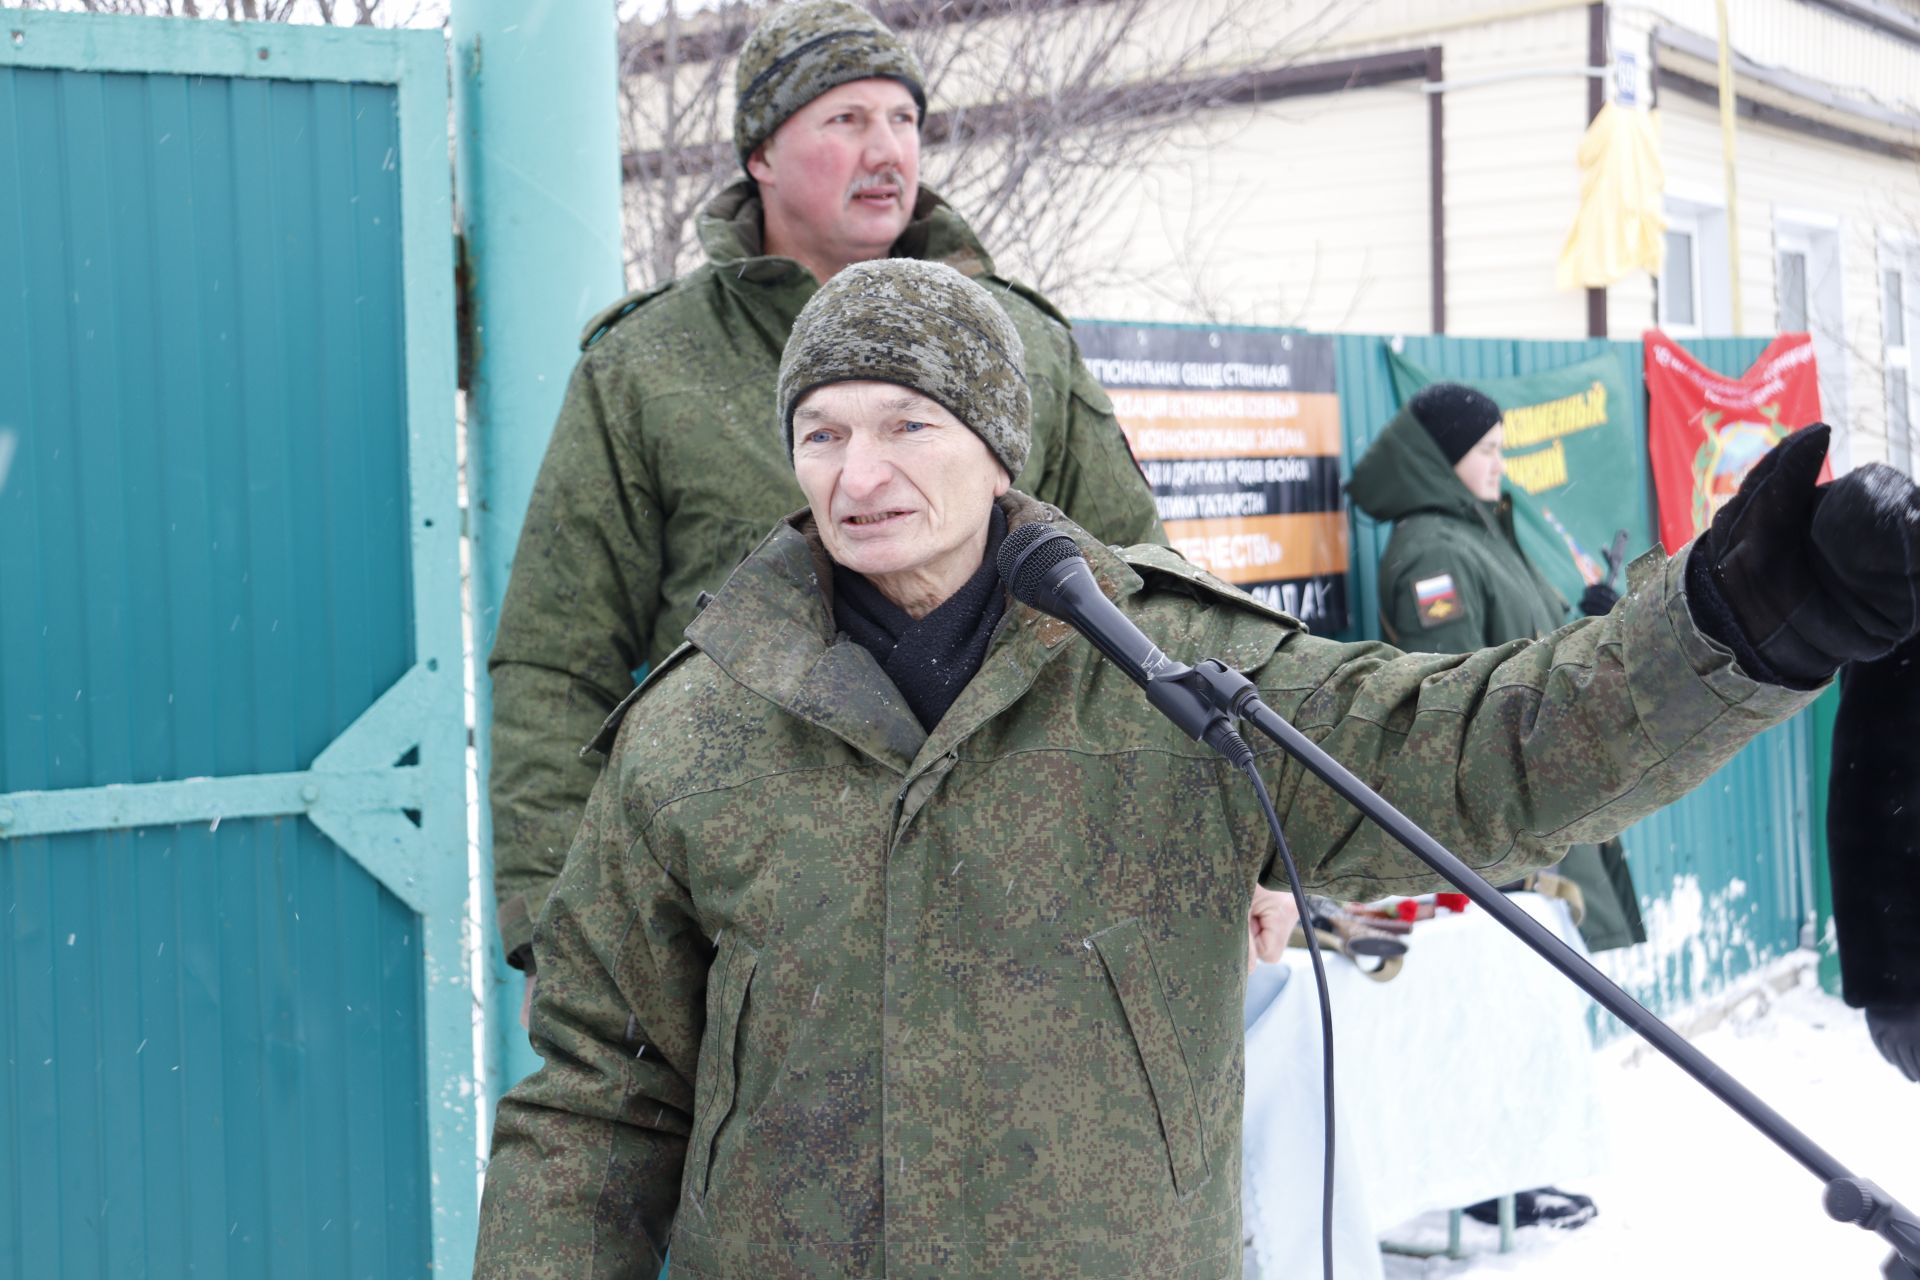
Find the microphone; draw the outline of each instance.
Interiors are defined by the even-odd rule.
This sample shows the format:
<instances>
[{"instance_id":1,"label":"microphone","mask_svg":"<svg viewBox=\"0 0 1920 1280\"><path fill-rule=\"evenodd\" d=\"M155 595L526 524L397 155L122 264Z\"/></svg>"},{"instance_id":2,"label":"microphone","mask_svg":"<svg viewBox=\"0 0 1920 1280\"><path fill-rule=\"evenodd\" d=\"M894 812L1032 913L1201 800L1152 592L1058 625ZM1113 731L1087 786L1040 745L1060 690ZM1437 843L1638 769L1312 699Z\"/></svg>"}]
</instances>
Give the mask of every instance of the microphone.
<instances>
[{"instance_id":1,"label":"microphone","mask_svg":"<svg viewBox=\"0 0 1920 1280\"><path fill-rule=\"evenodd\" d=\"M1005 536L997 558L998 573L1013 596L1022 603L1069 623L1143 689L1161 672L1178 673L1177 667L1104 595L1091 573L1087 562L1070 534L1038 521L1014 529Z\"/></svg>"},{"instance_id":2,"label":"microphone","mask_svg":"<svg viewBox=\"0 0 1920 1280\"><path fill-rule=\"evenodd\" d=\"M1200 684L1201 672L1170 659L1103 593L1072 536L1043 522L1033 522L1009 531L995 561L1000 577L1016 600L1071 625L1146 692L1147 700L1196 741L1206 742L1239 766L1252 758L1252 751L1236 731L1233 720L1218 710Z\"/></svg>"}]
</instances>

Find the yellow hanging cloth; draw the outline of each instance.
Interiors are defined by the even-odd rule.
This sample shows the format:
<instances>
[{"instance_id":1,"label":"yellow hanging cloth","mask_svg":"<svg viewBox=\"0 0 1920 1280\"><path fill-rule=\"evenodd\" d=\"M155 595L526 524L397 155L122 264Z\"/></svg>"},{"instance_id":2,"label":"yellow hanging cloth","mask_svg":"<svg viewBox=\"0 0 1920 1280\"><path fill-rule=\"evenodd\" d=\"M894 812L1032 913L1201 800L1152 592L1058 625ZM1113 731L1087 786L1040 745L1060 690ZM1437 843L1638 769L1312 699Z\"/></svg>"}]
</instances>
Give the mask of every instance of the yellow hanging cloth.
<instances>
[{"instance_id":1,"label":"yellow hanging cloth","mask_svg":"<svg viewBox=\"0 0 1920 1280\"><path fill-rule=\"evenodd\" d=\"M1605 287L1640 269L1657 275L1663 266L1665 220L1663 215L1664 165L1660 154L1658 121L1653 112L1621 107L1608 101L1590 123L1577 152L1582 174L1581 204L1558 261L1559 288Z\"/></svg>"}]
</instances>

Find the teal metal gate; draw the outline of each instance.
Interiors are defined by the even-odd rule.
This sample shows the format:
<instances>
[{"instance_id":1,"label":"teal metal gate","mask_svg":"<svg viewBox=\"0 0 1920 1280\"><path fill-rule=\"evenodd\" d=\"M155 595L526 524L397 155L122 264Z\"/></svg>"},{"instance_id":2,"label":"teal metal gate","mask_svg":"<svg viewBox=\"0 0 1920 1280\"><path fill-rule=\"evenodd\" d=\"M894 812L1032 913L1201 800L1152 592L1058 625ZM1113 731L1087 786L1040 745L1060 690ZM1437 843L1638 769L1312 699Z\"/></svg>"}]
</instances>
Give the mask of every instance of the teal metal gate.
<instances>
[{"instance_id":1,"label":"teal metal gate","mask_svg":"<svg viewBox=\"0 0 1920 1280\"><path fill-rule=\"evenodd\" d=\"M19 1276L409 1276L462 1273L471 1263L477 1144L455 460L453 312L445 60L441 35L13 12L0 21L0 564L0 1270Z\"/></svg>"}]
</instances>

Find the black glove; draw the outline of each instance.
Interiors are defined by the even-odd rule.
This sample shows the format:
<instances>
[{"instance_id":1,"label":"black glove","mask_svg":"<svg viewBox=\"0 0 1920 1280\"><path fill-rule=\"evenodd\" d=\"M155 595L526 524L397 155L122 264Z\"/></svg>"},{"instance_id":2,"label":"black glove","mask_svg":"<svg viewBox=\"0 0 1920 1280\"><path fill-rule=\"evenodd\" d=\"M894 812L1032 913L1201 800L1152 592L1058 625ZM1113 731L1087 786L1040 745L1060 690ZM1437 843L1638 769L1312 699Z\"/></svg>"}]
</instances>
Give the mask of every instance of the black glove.
<instances>
[{"instance_id":1,"label":"black glove","mask_svg":"<svg viewBox=\"0 0 1920 1280\"><path fill-rule=\"evenodd\" d=\"M1817 423L1796 432L1762 458L1696 544L1688 571L1687 592L1696 625L1732 650L1756 679L1806 688L1819 684L1846 662L1880 657L1920 628L1920 494L1904 475L1879 463L1856 470L1824 489L1815 484L1826 454L1831 428Z\"/></svg>"},{"instance_id":2,"label":"black glove","mask_svg":"<svg viewBox=\"0 0 1920 1280\"><path fill-rule=\"evenodd\" d=\"M1902 1071L1909 1081L1920 1083L1920 1006L1875 1006L1866 1011L1867 1024L1874 1043L1885 1059Z\"/></svg>"},{"instance_id":3,"label":"black glove","mask_svg":"<svg viewBox=\"0 0 1920 1280\"><path fill-rule=\"evenodd\" d=\"M1606 615L1620 598L1620 593L1603 581L1587 586L1580 598L1578 606L1583 616L1591 617Z\"/></svg>"}]
</instances>

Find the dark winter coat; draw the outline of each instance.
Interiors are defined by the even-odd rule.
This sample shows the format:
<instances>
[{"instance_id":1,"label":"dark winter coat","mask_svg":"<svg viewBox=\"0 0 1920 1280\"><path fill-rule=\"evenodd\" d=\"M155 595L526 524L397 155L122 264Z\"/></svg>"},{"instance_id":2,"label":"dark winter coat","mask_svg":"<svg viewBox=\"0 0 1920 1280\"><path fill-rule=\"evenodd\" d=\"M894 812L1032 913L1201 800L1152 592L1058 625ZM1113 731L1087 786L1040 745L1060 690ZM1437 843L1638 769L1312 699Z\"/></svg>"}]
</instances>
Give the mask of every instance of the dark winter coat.
<instances>
[{"instance_id":1,"label":"dark winter coat","mask_svg":"<svg viewBox=\"0 0 1920 1280\"><path fill-rule=\"evenodd\" d=\"M771 1280L971 1276L1007 1280L1212 1280L1239 1275L1246 918L1255 879L1274 879L1272 842L1246 779L1151 708L1134 685L1067 625L1010 601L979 671L929 732L865 648L839 633L827 593L834 575L805 517L772 533L688 628L690 644L652 676L600 739L612 752L536 934L539 975L531 1031L546 1064L501 1101L481 1218L476 1273L483 1280L652 1280L670 1242L673 1276ZM1684 559L1648 564L1622 607L1538 641L1450 657L1323 640L1159 546L1115 551L1017 492L1000 500L1011 527L1046 518L1073 532L1103 590L1177 661L1213 655L1247 672L1268 704L1476 866L1501 879L1553 860L1569 840L1602 838L1694 787L1756 734L1813 696L1755 683L1697 630L1684 596ZM1304 879L1325 892L1362 897L1434 887L1432 872L1276 749L1260 757Z\"/></svg>"},{"instance_id":2,"label":"dark winter coat","mask_svg":"<svg viewBox=\"0 0 1920 1280\"><path fill-rule=\"evenodd\" d=\"M1515 639L1544 636L1568 621L1568 604L1523 555L1515 535L1510 500L1487 503L1471 495L1428 432L1403 408L1357 463L1347 490L1354 504L1374 519L1395 526L1379 570L1382 631L1389 642L1409 650L1461 653Z\"/></svg>"},{"instance_id":3,"label":"dark winter coat","mask_svg":"<svg viewBox=\"0 0 1920 1280\"><path fill-rule=\"evenodd\" d=\"M1409 650L1462 653L1512 640L1545 636L1568 622L1568 603L1522 553L1515 533L1510 499L1482 502L1467 489L1428 432L1408 409L1402 409L1355 466L1348 492L1353 502L1373 519L1394 525L1379 571L1381 630L1390 642ZM1556 870L1579 886L1587 907L1580 931L1590 950L1603 951L1646 940L1630 871L1617 841L1604 846L1575 846Z\"/></svg>"},{"instance_id":4,"label":"dark winter coat","mask_svg":"<svg viewBox=\"0 0 1920 1280\"><path fill-rule=\"evenodd\" d=\"M1878 662L1849 665L1841 674L1841 702L1835 721L1828 805L1828 840L1834 917L1845 998L1852 1006L1920 1006L1920 637Z\"/></svg>"}]
</instances>

